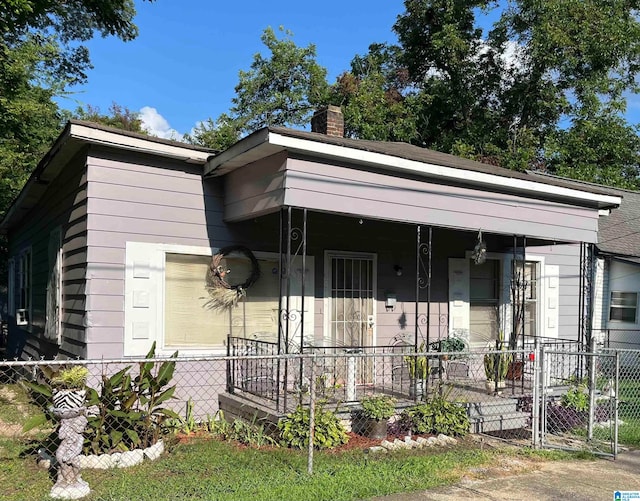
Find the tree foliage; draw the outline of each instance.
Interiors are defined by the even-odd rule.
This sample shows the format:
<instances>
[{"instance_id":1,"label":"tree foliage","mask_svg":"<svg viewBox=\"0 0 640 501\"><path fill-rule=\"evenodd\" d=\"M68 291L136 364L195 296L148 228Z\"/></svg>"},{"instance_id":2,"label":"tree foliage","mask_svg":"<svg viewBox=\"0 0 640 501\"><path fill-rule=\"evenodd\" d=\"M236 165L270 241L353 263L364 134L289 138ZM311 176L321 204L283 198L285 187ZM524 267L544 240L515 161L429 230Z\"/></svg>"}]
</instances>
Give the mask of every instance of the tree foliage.
<instances>
[{"instance_id":1,"label":"tree foliage","mask_svg":"<svg viewBox=\"0 0 640 501\"><path fill-rule=\"evenodd\" d=\"M85 108L78 108L74 114L75 118L82 120L101 124L107 126L130 132L134 132L142 134L148 134L148 132L144 127L139 113L133 111L126 107L113 102L109 108L108 114L103 114L98 106L87 105Z\"/></svg>"},{"instance_id":2,"label":"tree foliage","mask_svg":"<svg viewBox=\"0 0 640 501\"><path fill-rule=\"evenodd\" d=\"M414 113L415 100L405 92L409 83L405 72L398 65L398 48L385 44L372 44L369 49L369 53L365 55L356 55L351 62L351 71L341 74L331 89L330 101L342 107L345 118L345 136L364 139L386 141L409 141L416 136L416 117Z\"/></svg>"},{"instance_id":3,"label":"tree foliage","mask_svg":"<svg viewBox=\"0 0 640 501\"><path fill-rule=\"evenodd\" d=\"M5 0L0 10L0 218L2 218L42 156L50 146L59 132L64 116L52 98L63 94L69 85L84 82L90 65L88 49L82 44L97 34L104 36L113 35L125 41L135 38L138 30L133 22L135 12L133 0ZM0 237L0 283L6 279L6 237Z\"/></svg>"},{"instance_id":4,"label":"tree foliage","mask_svg":"<svg viewBox=\"0 0 640 501\"><path fill-rule=\"evenodd\" d=\"M637 0L512 0L505 2L490 0L405 0L405 10L394 23L399 45L371 44L368 54L353 58L351 71L342 75L333 87L332 100L345 108L345 128L351 136L370 139L401 140L519 170L541 168L572 177L628 187L638 187L639 148L636 129L624 120L625 96L638 90L637 80L640 57L640 26Z\"/></svg>"},{"instance_id":5,"label":"tree foliage","mask_svg":"<svg viewBox=\"0 0 640 501\"><path fill-rule=\"evenodd\" d=\"M137 37L138 31L133 21L136 12L133 0L66 0L62 2L58 0L8 0L8 4L0 12L0 29L3 46L12 49L28 41L43 46L49 46L53 50L46 63L40 66L39 72L48 72L67 85L82 82L86 79L85 71L90 67L89 50L82 44L98 34L102 36L116 36L124 41L129 41Z\"/></svg>"},{"instance_id":6,"label":"tree foliage","mask_svg":"<svg viewBox=\"0 0 640 501\"><path fill-rule=\"evenodd\" d=\"M215 120L210 118L198 124L190 134L185 134L184 139L188 143L205 147L220 151L225 150L239 140L240 136L240 127L239 122L231 117L227 114L223 113Z\"/></svg>"},{"instance_id":7,"label":"tree foliage","mask_svg":"<svg viewBox=\"0 0 640 501\"><path fill-rule=\"evenodd\" d=\"M327 70L316 62L316 47L312 43L306 47L298 47L293 40L293 33L280 27L280 39L272 28L268 26L261 35L261 40L267 50L267 56L260 53L255 54L249 71L239 71L239 81L235 88L236 95L232 100L233 105L228 113L223 113L216 119L210 118L198 124L192 133L184 135L184 140L190 143L219 150L225 149L233 144L242 136L266 126L304 126L308 124L315 109L322 104L326 104L329 88L326 79Z\"/></svg>"},{"instance_id":8,"label":"tree foliage","mask_svg":"<svg viewBox=\"0 0 640 501\"><path fill-rule=\"evenodd\" d=\"M59 132L63 115L52 98L63 94L69 85L85 81L90 62L87 48L82 44L97 34L104 36L114 35L125 41L133 39L137 34L137 28L133 22L135 11L133 0L67 0L63 2L55 0L6 0L0 12L0 218L24 184L30 173Z\"/></svg>"},{"instance_id":9,"label":"tree foliage","mask_svg":"<svg viewBox=\"0 0 640 501\"><path fill-rule=\"evenodd\" d=\"M235 118L240 121L243 132L250 132L268 125L281 125L298 126L307 124L315 108L326 99L327 88L326 77L326 70L316 62L316 48L312 43L306 47L298 47L292 39L293 33L280 27L283 37L279 39L271 27L267 27L260 38L270 54L268 58L259 53L255 54L249 71L239 71L239 82L235 89L236 93L231 111Z\"/></svg>"}]
</instances>

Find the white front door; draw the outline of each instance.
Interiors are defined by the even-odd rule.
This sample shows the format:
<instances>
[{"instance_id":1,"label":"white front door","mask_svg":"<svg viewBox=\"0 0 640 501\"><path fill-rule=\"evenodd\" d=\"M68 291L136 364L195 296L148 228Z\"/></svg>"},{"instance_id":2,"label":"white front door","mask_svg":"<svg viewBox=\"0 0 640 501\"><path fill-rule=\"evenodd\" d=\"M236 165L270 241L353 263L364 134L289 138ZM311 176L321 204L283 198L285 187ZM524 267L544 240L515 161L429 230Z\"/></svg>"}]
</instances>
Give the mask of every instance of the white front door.
<instances>
[{"instance_id":1,"label":"white front door","mask_svg":"<svg viewBox=\"0 0 640 501\"><path fill-rule=\"evenodd\" d=\"M326 326L325 337L329 339L334 346L355 347L361 347L372 346L375 341L375 301L376 279L376 256L372 254L367 254L327 252L325 263L325 282Z\"/></svg>"}]
</instances>

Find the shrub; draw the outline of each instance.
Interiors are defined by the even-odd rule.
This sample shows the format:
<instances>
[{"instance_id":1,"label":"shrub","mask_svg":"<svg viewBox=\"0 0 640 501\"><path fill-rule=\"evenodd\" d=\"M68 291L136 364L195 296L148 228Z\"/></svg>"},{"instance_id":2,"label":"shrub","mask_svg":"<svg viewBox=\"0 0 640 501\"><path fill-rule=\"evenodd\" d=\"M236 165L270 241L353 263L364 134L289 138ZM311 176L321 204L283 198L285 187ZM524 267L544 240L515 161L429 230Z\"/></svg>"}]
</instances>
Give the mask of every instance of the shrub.
<instances>
[{"instance_id":1,"label":"shrub","mask_svg":"<svg viewBox=\"0 0 640 501\"><path fill-rule=\"evenodd\" d=\"M130 373L131 367L126 367L110 377L103 375L100 393L92 388L88 388L87 405L97 407L97 414L88 418L88 424L85 434L84 452L96 454L150 447L177 426L181 416L161 405L171 399L176 386L166 387L174 376L175 360L169 360L162 363L154 375L153 370L155 362L143 362L139 364L139 374L134 378ZM155 355L155 342L146 357L152 359ZM176 351L171 358L177 357Z\"/></svg>"},{"instance_id":2,"label":"shrub","mask_svg":"<svg viewBox=\"0 0 640 501\"><path fill-rule=\"evenodd\" d=\"M589 396L584 385L578 385L570 388L561 398L561 405L564 407L573 409L579 412L586 412L589 408Z\"/></svg>"},{"instance_id":3,"label":"shrub","mask_svg":"<svg viewBox=\"0 0 640 501\"><path fill-rule=\"evenodd\" d=\"M394 415L396 411L395 406L395 399L386 395L373 395L363 397L361 401L362 409L362 415L368 419L373 419L377 421L387 420Z\"/></svg>"},{"instance_id":4,"label":"shrub","mask_svg":"<svg viewBox=\"0 0 640 501\"><path fill-rule=\"evenodd\" d=\"M314 440L313 446L318 449L334 448L348 442L348 436L344 427L334 412L324 410L321 405L317 405L315 413ZM293 448L305 449L309 444L310 411L307 407L298 406L295 411L289 414L278 423L283 445Z\"/></svg>"},{"instance_id":5,"label":"shrub","mask_svg":"<svg viewBox=\"0 0 640 501\"><path fill-rule=\"evenodd\" d=\"M254 447L273 446L279 446L278 442L271 436L271 426L266 426L258 423L259 420L255 414L250 423L240 419L236 419L231 422L226 419L222 410L218 410L215 416L207 416L206 422L202 423L202 429L223 440L234 440L246 445Z\"/></svg>"},{"instance_id":6,"label":"shrub","mask_svg":"<svg viewBox=\"0 0 640 501\"><path fill-rule=\"evenodd\" d=\"M469 420L465 406L459 403L449 401L442 397L435 397L429 401L415 405L406 409L403 412L401 419L407 428L410 428L412 432L420 434L439 434L441 433L452 436L465 436L469 431L470 425Z\"/></svg>"}]
</instances>

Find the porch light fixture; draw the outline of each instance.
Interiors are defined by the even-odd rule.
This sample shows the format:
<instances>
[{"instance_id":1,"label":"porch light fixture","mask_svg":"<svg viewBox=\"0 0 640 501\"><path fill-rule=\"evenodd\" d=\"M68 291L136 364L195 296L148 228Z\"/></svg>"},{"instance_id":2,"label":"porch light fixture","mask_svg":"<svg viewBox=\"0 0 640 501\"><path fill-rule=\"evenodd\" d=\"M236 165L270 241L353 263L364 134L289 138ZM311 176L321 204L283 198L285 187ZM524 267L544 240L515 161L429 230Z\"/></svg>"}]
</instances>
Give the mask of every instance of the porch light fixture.
<instances>
[{"instance_id":1,"label":"porch light fixture","mask_svg":"<svg viewBox=\"0 0 640 501\"><path fill-rule=\"evenodd\" d=\"M486 255L487 251L486 244L483 240L482 236L482 232L483 231L479 230L477 242L472 253L472 259L476 265L483 264L486 260Z\"/></svg>"},{"instance_id":2,"label":"porch light fixture","mask_svg":"<svg viewBox=\"0 0 640 501\"><path fill-rule=\"evenodd\" d=\"M402 266L396 265L394 265L393 269L398 277L402 276L403 272L403 270Z\"/></svg>"}]
</instances>

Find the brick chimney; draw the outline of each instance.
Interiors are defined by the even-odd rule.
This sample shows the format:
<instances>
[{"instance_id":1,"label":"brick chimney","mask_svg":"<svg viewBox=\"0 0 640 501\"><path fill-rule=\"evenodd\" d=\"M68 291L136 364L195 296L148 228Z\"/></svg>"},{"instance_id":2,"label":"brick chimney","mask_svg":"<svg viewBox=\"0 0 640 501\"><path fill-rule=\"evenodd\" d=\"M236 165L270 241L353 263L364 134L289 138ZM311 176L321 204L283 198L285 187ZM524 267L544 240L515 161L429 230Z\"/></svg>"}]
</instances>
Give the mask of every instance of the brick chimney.
<instances>
[{"instance_id":1,"label":"brick chimney","mask_svg":"<svg viewBox=\"0 0 640 501\"><path fill-rule=\"evenodd\" d=\"M335 137L344 137L344 118L340 107L338 106L329 105L329 106L319 109L314 115L311 120L311 131Z\"/></svg>"}]
</instances>

